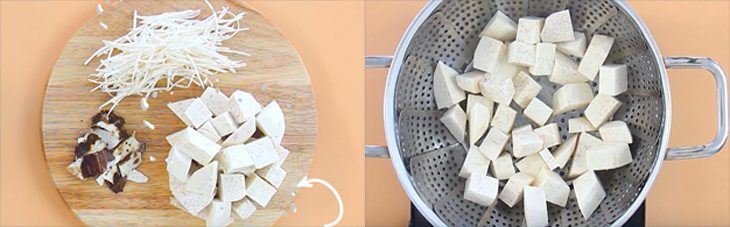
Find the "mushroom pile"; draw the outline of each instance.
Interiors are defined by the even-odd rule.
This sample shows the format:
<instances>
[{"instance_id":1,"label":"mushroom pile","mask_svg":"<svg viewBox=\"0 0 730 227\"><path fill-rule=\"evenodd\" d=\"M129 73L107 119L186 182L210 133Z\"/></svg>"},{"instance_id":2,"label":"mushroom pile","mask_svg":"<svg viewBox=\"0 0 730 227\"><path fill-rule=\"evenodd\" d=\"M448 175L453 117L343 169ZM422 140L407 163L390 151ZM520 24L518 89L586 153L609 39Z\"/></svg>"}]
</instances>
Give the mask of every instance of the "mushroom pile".
<instances>
[{"instance_id":1,"label":"mushroom pile","mask_svg":"<svg viewBox=\"0 0 730 227\"><path fill-rule=\"evenodd\" d=\"M82 180L90 178L95 178L98 184L102 185L106 184L114 193L122 192L127 181L131 181L137 183L146 183L148 178L136 169L142 162L142 154L145 149L145 144L137 140L133 132L131 137L124 129L125 120L113 113L105 110L100 112L92 117L91 129L85 132L77 140L77 144L75 148L75 159L67 168L72 174Z\"/></svg>"}]
</instances>

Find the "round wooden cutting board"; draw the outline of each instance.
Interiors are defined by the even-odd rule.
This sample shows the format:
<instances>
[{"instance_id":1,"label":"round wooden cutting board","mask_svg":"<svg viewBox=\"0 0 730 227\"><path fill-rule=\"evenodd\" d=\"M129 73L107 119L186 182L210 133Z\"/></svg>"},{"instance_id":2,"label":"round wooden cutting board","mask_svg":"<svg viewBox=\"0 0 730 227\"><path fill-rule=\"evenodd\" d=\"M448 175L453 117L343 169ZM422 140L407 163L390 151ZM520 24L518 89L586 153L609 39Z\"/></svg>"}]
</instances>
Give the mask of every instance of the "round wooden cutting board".
<instances>
[{"instance_id":1,"label":"round wooden cutting board","mask_svg":"<svg viewBox=\"0 0 730 227\"><path fill-rule=\"evenodd\" d=\"M138 97L127 97L114 111L128 121L125 127L128 131L136 131L137 138L147 144L142 164L138 169L150 178L146 184L127 183L123 193L114 194L105 186L100 186L92 179L82 181L70 174L65 167L73 161L75 142L81 131L90 127L90 118L99 111L98 107L109 98L108 94L90 91L94 84L87 81L87 75L91 74L99 63L99 59L95 59L87 67L82 64L94 51L102 46L102 40L113 40L126 33L131 26L133 10L137 10L140 16L187 9L201 9L201 17L209 15L210 11L203 1L180 0L162 1L140 1L124 0L105 7L103 14L87 22L68 43L57 62L47 85L42 118L42 133L46 160L53 178L63 198L76 215L89 226L174 226L205 225L205 222L170 204L171 194L168 188L168 177L164 160L170 148L164 137L186 126L166 107L167 103L199 96L202 92L202 88L175 89L173 93L160 93L158 97L149 99L150 108L146 111L141 110ZM296 183L308 173L315 146L316 134L316 113L311 85L305 68L298 54L278 30L256 11L236 1L212 1L217 11L223 6L229 6L232 12L247 12L240 27L250 27L223 44L232 48L250 53L251 57L231 57L245 61L247 66L232 74L220 74L212 78L216 86L229 96L235 89L251 92L264 106L274 99L279 103L286 117L286 132L282 145L292 151L283 166L287 175L281 187L266 208L260 209L249 219L241 220L234 212L235 225L270 225L287 213L297 190ZM142 125L144 119L156 125L156 130L150 130ZM100 20L108 26L108 30L103 30L99 24Z\"/></svg>"}]
</instances>

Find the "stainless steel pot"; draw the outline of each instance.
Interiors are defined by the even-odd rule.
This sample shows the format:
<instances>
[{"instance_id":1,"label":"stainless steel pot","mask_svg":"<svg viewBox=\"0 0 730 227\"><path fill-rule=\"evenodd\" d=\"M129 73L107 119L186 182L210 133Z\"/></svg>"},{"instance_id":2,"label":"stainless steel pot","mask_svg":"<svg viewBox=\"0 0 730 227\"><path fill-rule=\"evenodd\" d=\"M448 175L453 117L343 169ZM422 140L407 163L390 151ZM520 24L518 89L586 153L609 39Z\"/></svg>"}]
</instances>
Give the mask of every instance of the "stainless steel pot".
<instances>
[{"instance_id":1,"label":"stainless steel pot","mask_svg":"<svg viewBox=\"0 0 730 227\"><path fill-rule=\"evenodd\" d=\"M438 59L459 70L465 70L470 61L481 29L496 10L501 10L514 19L527 15L544 16L552 12L568 8L571 12L575 29L583 31L591 37L594 32L615 37L616 41L607 61L629 65L629 92L618 97L624 104L614 118L626 121L635 139L631 147L635 160L629 166L598 174L608 194L590 220L583 220L572 195L565 208L549 206L550 224L557 226L594 225L621 225L627 221L645 199L664 161L708 157L719 152L728 137L727 78L718 63L709 58L695 57L662 57L655 42L646 26L626 2L618 0L499 0L491 1L469 0L437 0L428 2L408 27L393 56L366 56L366 67L390 67L387 80L384 102L384 121L387 146L366 146L366 157L390 158L400 183L414 205L435 226L507 225L519 226L523 218L522 207L510 208L501 203L490 207L483 207L462 199L464 180L456 176L466 153L438 121L441 112L436 109L431 92L431 74ZM671 100L666 68L673 69L703 69L709 71L716 80L718 118L716 135L710 143L694 147L667 148L671 122ZM553 117L557 122L581 115L582 109ZM541 95L551 94L555 88L546 81L538 81L548 91ZM567 128L564 122L559 123L562 129ZM561 135L565 136L568 130L561 130ZM551 100L551 97L539 97L543 100Z\"/></svg>"}]
</instances>

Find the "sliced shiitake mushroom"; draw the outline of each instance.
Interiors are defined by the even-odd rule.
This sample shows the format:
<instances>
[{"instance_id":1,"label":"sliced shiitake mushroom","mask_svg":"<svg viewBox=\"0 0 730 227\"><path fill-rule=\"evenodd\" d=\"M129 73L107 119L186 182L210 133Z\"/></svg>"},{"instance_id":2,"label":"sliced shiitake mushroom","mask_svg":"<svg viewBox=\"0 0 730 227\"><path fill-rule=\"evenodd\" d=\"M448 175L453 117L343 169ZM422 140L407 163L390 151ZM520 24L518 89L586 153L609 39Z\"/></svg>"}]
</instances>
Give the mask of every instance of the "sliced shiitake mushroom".
<instances>
[{"instance_id":1,"label":"sliced shiitake mushroom","mask_svg":"<svg viewBox=\"0 0 730 227\"><path fill-rule=\"evenodd\" d=\"M87 178L95 177L97 181L100 185L105 184L115 193L122 192L127 180L126 175L142 163L142 153L146 149L146 145L136 139L134 133L130 136L124 129L125 120L112 112L104 110L93 116L90 130L86 130L77 140L77 144L74 151L75 159L67 168L71 174L78 177L83 180Z\"/></svg>"}]
</instances>

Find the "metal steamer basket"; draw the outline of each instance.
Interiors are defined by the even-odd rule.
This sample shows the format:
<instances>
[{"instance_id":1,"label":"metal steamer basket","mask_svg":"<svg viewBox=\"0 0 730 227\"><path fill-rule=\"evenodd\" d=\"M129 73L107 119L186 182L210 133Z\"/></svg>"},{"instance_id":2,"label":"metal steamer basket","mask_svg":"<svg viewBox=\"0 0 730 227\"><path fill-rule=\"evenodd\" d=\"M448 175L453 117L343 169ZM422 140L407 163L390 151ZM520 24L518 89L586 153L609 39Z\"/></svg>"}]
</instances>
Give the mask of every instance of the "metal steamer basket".
<instances>
[{"instance_id":1,"label":"metal steamer basket","mask_svg":"<svg viewBox=\"0 0 730 227\"><path fill-rule=\"evenodd\" d=\"M366 57L366 67L390 67L387 80L384 102L384 119L387 147L366 146L366 157L390 157L400 182L413 204L434 226L521 226L524 218L522 204L510 209L500 201L488 208L463 199L465 179L457 176L466 154L465 150L439 121L442 112L436 108L432 88L432 74L439 60L462 72L468 69L482 28L496 11L500 10L515 20L524 16L544 16L563 9L570 9L574 29L585 32L589 41L594 33L615 37L615 42L606 63L626 64L629 70L629 91L617 97L623 104L614 117L627 123L635 140L630 147L634 158L632 164L610 171L597 172L607 195L593 215L587 221L582 217L573 194L565 207L548 205L550 223L554 226L601 225L621 225L629 219L644 200L664 160L690 159L710 156L720 151L728 135L727 86L725 74L717 63L709 58L687 57L662 57L654 40L645 25L625 1L607 0L442 0L428 2L408 28L400 42L394 56ZM671 119L671 100L666 68L693 69L707 69L716 79L718 116L716 137L708 144L693 147L667 148ZM582 115L582 110L576 110L552 117L552 121L558 123L561 135L565 140L567 133L567 119ZM547 103L551 103L551 95L557 87L544 78L535 77L543 87L538 97ZM516 126L525 123L525 119L517 119ZM518 106L512 105L516 110L521 111Z\"/></svg>"}]
</instances>

